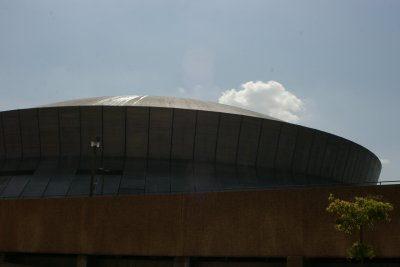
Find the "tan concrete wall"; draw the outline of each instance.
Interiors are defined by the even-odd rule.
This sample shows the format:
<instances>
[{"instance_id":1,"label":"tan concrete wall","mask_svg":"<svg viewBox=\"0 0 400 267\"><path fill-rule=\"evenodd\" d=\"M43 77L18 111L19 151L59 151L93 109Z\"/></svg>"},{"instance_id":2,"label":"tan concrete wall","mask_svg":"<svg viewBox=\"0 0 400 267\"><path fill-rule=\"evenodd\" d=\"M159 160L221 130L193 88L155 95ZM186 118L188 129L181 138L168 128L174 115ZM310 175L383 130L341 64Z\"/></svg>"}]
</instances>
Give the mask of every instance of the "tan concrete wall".
<instances>
[{"instance_id":1,"label":"tan concrete wall","mask_svg":"<svg viewBox=\"0 0 400 267\"><path fill-rule=\"evenodd\" d=\"M247 256L280 257L302 255L309 257L344 257L346 249L355 238L335 231L332 226L334 219L324 211L329 193L333 193L341 197L347 197L377 194L384 196L384 200L394 203L395 209L391 223L379 223L374 230L366 233L365 240L375 246L377 257L400 257L400 210L399 185L387 186L299 189L286 189L252 192L201 193L191 194L131 196L24 200L0 200L0 251L15 252L128 255L189 256Z\"/></svg>"}]
</instances>

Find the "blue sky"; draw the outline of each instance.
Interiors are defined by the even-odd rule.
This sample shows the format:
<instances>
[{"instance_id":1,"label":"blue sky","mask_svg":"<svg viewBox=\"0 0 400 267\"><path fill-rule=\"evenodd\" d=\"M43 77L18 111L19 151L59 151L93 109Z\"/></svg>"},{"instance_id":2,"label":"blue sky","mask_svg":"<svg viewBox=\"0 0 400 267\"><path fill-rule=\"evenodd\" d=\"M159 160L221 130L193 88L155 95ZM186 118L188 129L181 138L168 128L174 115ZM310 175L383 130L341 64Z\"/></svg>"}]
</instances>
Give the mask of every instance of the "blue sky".
<instances>
[{"instance_id":1,"label":"blue sky","mask_svg":"<svg viewBox=\"0 0 400 267\"><path fill-rule=\"evenodd\" d=\"M0 0L0 110L30 107L63 100L101 95L166 95L201 99L219 102L225 92L225 102L236 104L248 99L247 108L258 107L258 111L269 112L268 102L281 112L292 112L296 123L326 131L348 138L368 148L384 161L381 180L400 180L400 128L399 124L400 42L400 1L340 0L335 1L229 0L198 1L182 0L137 1L71 0ZM295 100L302 105L297 111L287 99ZM272 96L280 96L280 102L271 102Z\"/></svg>"}]
</instances>

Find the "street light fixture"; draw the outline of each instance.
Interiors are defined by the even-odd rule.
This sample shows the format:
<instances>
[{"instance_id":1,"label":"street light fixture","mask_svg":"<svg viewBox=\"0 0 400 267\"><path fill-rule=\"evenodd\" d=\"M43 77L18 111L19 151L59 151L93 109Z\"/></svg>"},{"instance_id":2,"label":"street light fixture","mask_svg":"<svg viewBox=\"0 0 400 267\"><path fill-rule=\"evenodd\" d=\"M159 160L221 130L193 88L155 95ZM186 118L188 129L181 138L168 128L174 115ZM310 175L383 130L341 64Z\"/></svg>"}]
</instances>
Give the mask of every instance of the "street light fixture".
<instances>
[{"instance_id":1,"label":"street light fixture","mask_svg":"<svg viewBox=\"0 0 400 267\"><path fill-rule=\"evenodd\" d=\"M91 147L93 152L92 157L92 164L91 173L90 188L89 197L92 197L95 187L94 181L95 175L96 156L97 151L100 147L101 143L100 142L100 138L98 135L95 140L96 141L91 141L90 144Z\"/></svg>"},{"instance_id":2,"label":"street light fixture","mask_svg":"<svg viewBox=\"0 0 400 267\"><path fill-rule=\"evenodd\" d=\"M100 141L91 141L91 147L94 148L99 148L100 146Z\"/></svg>"}]
</instances>

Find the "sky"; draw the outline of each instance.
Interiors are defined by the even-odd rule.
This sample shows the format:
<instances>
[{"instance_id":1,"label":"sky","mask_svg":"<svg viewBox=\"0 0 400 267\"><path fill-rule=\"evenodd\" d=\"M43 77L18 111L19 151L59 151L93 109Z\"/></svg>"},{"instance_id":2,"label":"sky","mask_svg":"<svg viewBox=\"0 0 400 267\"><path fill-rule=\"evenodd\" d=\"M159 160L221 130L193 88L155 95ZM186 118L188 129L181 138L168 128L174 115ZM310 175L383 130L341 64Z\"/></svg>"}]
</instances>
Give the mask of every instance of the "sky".
<instances>
[{"instance_id":1,"label":"sky","mask_svg":"<svg viewBox=\"0 0 400 267\"><path fill-rule=\"evenodd\" d=\"M184 97L236 105L277 117L283 120L329 132L359 143L375 153L383 164L381 180L400 180L400 126L399 122L400 108L400 0L338 0L332 1L312 0L167 0L0 0L0 110L27 108L64 100L96 96L129 95L154 95Z\"/></svg>"}]
</instances>

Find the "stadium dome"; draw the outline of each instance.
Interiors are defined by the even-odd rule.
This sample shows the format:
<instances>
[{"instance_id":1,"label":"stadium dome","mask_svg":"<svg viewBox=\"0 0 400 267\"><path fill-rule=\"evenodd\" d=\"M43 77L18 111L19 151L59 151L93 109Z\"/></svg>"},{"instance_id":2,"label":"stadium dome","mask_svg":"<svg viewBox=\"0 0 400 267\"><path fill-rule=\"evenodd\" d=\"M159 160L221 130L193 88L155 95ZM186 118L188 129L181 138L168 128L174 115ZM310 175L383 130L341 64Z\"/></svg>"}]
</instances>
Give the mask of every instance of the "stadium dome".
<instances>
[{"instance_id":1,"label":"stadium dome","mask_svg":"<svg viewBox=\"0 0 400 267\"><path fill-rule=\"evenodd\" d=\"M163 194L186 192L232 191L253 190L284 186L302 186L376 182L379 177L381 166L379 159L367 149L349 140L321 131L281 121L263 114L231 106L196 100L168 97L144 96L115 96L72 100L33 108L0 112L0 174L0 198L33 198L83 196L89 195L92 188L95 195Z\"/></svg>"}]
</instances>

